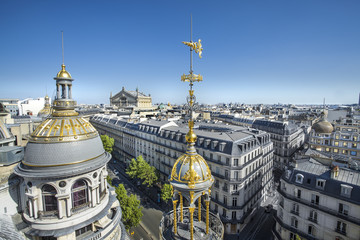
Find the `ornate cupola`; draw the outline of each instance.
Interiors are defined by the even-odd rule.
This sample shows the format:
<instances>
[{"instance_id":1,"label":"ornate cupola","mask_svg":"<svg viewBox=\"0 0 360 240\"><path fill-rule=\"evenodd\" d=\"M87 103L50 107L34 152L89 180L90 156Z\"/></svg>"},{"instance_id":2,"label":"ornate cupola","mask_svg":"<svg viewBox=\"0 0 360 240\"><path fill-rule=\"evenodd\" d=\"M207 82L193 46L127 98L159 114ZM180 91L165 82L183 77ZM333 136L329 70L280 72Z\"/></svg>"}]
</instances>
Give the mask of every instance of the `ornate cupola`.
<instances>
[{"instance_id":1,"label":"ornate cupola","mask_svg":"<svg viewBox=\"0 0 360 240\"><path fill-rule=\"evenodd\" d=\"M72 84L73 80L69 72L66 71L66 68L64 64L62 64L61 67L62 68L58 73L54 80L56 80L56 98L53 104L54 111L53 116L76 116L79 114L78 113L74 111L74 110L76 103L77 102L72 99Z\"/></svg>"},{"instance_id":2,"label":"ornate cupola","mask_svg":"<svg viewBox=\"0 0 360 240\"><path fill-rule=\"evenodd\" d=\"M177 159L172 169L169 181L173 189L173 212L168 214L172 219L173 227L171 233L163 229L161 239L222 239L223 231L221 220L215 215L210 215L209 211L211 187L214 182L214 178L211 174L208 164L202 156L198 154L195 148L197 137L194 131L194 110L196 99L194 93L193 86L194 82L198 82L202 81L202 76L194 74L192 68L192 52L195 51L201 59L202 49L201 40L194 42L190 38L190 42L182 42L186 45L190 47L190 71L188 75L183 74L180 81L189 82L190 87L189 94L187 98L190 118L188 125L189 130L185 137L187 144L187 151ZM216 225L216 229L209 229L209 222L212 221L212 226ZM202 204L204 203L206 207L206 211L202 214ZM189 207L184 207L185 203ZM194 217L198 220L194 222Z\"/></svg>"},{"instance_id":3,"label":"ornate cupola","mask_svg":"<svg viewBox=\"0 0 360 240\"><path fill-rule=\"evenodd\" d=\"M25 234L30 236L34 239L86 239L102 239L120 239L120 235L125 231L121 222L121 209L112 188L108 187L106 179L108 174L106 165L112 156L104 150L99 134L86 118L82 117L74 110L76 102L72 98L71 90L73 80L63 63L61 69L55 78L57 94L53 106L54 112L39 125L31 135L27 144L24 159L15 169L15 173L23 179L20 186L22 215L27 226Z\"/></svg>"},{"instance_id":4,"label":"ornate cupola","mask_svg":"<svg viewBox=\"0 0 360 240\"><path fill-rule=\"evenodd\" d=\"M38 116L41 117L47 117L52 113L52 109L50 104L50 100L47 94L45 97L45 101L44 108L39 111Z\"/></svg>"}]
</instances>

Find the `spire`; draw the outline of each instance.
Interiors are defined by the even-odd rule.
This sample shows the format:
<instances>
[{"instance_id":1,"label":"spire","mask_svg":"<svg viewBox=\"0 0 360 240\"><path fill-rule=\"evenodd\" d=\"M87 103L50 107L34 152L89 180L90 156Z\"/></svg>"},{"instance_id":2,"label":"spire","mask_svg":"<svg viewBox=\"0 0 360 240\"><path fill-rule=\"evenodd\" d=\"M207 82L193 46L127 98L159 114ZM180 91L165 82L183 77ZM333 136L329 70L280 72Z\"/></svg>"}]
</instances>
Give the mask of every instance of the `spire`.
<instances>
[{"instance_id":1,"label":"spire","mask_svg":"<svg viewBox=\"0 0 360 240\"><path fill-rule=\"evenodd\" d=\"M63 30L62 33L62 57L63 62L61 66L61 70L58 73L54 80L56 80L56 98L53 104L54 111L53 116L74 116L78 115L78 113L74 111L76 103L72 98L72 84L73 80L69 72L66 71L66 68L64 62L64 51Z\"/></svg>"},{"instance_id":2,"label":"spire","mask_svg":"<svg viewBox=\"0 0 360 240\"><path fill-rule=\"evenodd\" d=\"M181 77L181 81L185 82L189 82L189 86L190 86L188 101L190 114L190 119L188 124L189 126L189 131L186 136L186 141L190 144L194 145L196 141L196 136L193 130L194 124L194 104L196 100L196 98L194 94L194 90L192 89L193 85L194 82L198 82L202 81L203 77L199 74L199 75L194 74L193 71L193 63L192 54L194 49L196 53L198 53L200 58L202 58L202 51L203 49L201 44L201 40L199 38L198 42L192 42L192 16L191 14L190 29L190 42L183 42L185 45L190 47L190 70L188 75L183 74Z\"/></svg>"}]
</instances>

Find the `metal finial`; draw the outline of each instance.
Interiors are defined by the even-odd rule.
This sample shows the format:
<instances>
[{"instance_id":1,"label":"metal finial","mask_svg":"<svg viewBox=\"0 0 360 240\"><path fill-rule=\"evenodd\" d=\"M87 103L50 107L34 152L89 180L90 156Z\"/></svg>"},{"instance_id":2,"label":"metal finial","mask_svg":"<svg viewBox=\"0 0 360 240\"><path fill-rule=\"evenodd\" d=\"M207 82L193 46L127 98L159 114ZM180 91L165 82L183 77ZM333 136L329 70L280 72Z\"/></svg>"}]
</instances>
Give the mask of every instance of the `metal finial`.
<instances>
[{"instance_id":1,"label":"metal finial","mask_svg":"<svg viewBox=\"0 0 360 240\"><path fill-rule=\"evenodd\" d=\"M61 31L62 37L62 61L63 59L62 63L64 66L64 46L63 35L63 31Z\"/></svg>"}]
</instances>

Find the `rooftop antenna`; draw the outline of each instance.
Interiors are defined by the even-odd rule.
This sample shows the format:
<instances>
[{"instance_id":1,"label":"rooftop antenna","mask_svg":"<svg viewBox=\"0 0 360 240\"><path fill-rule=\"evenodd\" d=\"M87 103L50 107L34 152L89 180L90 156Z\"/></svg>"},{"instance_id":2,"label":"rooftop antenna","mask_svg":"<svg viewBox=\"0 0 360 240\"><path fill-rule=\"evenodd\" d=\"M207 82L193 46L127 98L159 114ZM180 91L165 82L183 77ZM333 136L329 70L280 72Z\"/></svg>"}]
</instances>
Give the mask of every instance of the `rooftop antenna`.
<instances>
[{"instance_id":1,"label":"rooftop antenna","mask_svg":"<svg viewBox=\"0 0 360 240\"><path fill-rule=\"evenodd\" d=\"M63 31L61 31L62 37L62 63L64 66L64 44L63 35Z\"/></svg>"}]
</instances>

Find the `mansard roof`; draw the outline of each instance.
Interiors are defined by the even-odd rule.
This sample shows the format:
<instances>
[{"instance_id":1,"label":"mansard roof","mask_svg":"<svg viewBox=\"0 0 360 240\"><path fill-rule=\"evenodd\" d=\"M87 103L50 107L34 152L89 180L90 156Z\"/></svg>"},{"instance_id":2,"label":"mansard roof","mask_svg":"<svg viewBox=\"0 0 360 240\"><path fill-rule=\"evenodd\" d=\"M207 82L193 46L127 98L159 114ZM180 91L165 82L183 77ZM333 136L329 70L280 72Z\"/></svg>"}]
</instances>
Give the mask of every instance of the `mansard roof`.
<instances>
[{"instance_id":1,"label":"mansard roof","mask_svg":"<svg viewBox=\"0 0 360 240\"><path fill-rule=\"evenodd\" d=\"M325 165L318 162L314 159L310 158L311 159L298 163L296 167L290 169L291 173L288 178L286 175L286 170L283 176L284 180L290 183L310 190L311 191L316 191L329 196L358 204L360 204L360 172L351 169L345 168L339 168L339 172L337 177L331 177L331 168ZM346 197L341 195L341 185L347 185L353 188L352 189L350 197ZM326 181L325 186L322 190L316 186L318 178ZM302 183L296 182L296 175L299 174L304 175Z\"/></svg>"}]
</instances>

